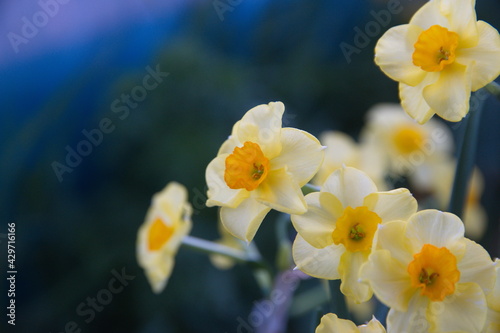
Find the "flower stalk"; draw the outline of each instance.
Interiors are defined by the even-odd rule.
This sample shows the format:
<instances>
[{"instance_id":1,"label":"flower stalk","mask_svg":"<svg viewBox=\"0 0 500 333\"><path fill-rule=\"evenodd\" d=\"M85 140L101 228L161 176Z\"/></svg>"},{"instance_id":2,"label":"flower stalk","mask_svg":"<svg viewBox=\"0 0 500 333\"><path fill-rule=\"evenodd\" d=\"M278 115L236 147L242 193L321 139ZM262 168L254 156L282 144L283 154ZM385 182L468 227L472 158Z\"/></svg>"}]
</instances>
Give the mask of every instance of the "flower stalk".
<instances>
[{"instance_id":1,"label":"flower stalk","mask_svg":"<svg viewBox=\"0 0 500 333\"><path fill-rule=\"evenodd\" d=\"M459 154L457 160L457 164L448 211L460 217L463 215L465 200L468 190L468 186L474 164L479 128L481 111L484 104L484 99L477 98L476 103L472 104L474 108L469 113L469 117L465 118L464 121L466 126L460 147Z\"/></svg>"},{"instance_id":2,"label":"flower stalk","mask_svg":"<svg viewBox=\"0 0 500 333\"><path fill-rule=\"evenodd\" d=\"M216 243L195 237L191 236L187 236L183 238L182 245L186 248L208 254L216 254L226 256L239 262L248 264L252 268L255 277L264 295L267 295L271 289L272 281L272 273L269 266L262 258L256 247L252 244L249 245L249 249L246 251L235 249L225 245Z\"/></svg>"}]
</instances>

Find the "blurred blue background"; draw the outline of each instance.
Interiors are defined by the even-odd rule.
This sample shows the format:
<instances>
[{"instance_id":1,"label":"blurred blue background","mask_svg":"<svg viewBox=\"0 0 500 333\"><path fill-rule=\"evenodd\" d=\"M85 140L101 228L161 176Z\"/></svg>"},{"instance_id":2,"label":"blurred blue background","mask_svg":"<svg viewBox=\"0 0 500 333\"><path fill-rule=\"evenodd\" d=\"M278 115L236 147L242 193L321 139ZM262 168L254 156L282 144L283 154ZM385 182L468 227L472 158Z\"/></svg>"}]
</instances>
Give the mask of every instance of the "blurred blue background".
<instances>
[{"instance_id":1,"label":"blurred blue background","mask_svg":"<svg viewBox=\"0 0 500 333\"><path fill-rule=\"evenodd\" d=\"M364 122L364 113L376 102L398 102L397 84L383 75L373 62L373 48L378 38L391 26L406 23L424 1L400 0L401 12L390 16L390 22L347 58L340 47L342 42L354 46L355 28L364 29L379 11L388 9L385 0L293 0L119 0L55 1L4 0L0 4L0 139L0 233L7 234L7 223L16 223L16 328L6 325L5 309L1 311L1 332L63 332L70 321L84 332L237 332L238 317L247 318L254 301L262 297L248 267L238 266L224 273L214 268L205 256L181 249L171 280L162 295L154 295L135 259L135 240L152 195L173 179L187 186L195 210L193 235L209 239L216 239L216 209L203 207L205 190L204 170L237 120L252 106L273 101L283 101L286 107L284 123L316 134L334 128L356 136ZM482 243L494 257L500 256L499 238L500 162L500 102L488 99L483 117L477 162L487 181L483 201L489 214L490 226ZM78 306L107 286L114 273L124 271L134 279L92 318L77 313ZM500 28L500 1L477 0L478 18ZM271 259L275 250L272 225L264 223L256 242ZM6 239L1 237L2 310L6 308ZM302 332L309 328L310 318L291 318L288 332ZM88 156L70 157L70 167L66 156L79 148ZM95 144L84 146L88 133L94 133ZM145 77L156 71L156 81Z\"/></svg>"}]
</instances>

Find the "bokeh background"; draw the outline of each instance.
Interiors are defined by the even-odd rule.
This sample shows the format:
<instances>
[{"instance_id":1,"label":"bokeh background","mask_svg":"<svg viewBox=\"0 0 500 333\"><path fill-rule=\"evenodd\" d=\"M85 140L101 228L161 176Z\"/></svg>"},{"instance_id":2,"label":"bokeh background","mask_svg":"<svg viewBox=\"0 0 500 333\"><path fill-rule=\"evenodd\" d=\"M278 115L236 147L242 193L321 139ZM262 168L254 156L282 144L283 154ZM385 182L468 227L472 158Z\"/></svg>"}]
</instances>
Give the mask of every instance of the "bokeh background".
<instances>
[{"instance_id":1,"label":"bokeh background","mask_svg":"<svg viewBox=\"0 0 500 333\"><path fill-rule=\"evenodd\" d=\"M339 129L356 137L364 123L364 114L372 105L382 102L398 102L396 83L385 77L373 62L373 48L379 36L391 26L406 23L424 1L400 0L401 12L390 16L390 23L348 58L341 52L341 42L354 46L355 28L364 29L374 18L373 11L387 10L387 1L351 0L123 0L51 1L5 0L0 3L0 191L1 307L1 332L64 332L67 323L73 321L82 332L238 332L239 317L247 319L253 303L262 296L249 268L239 265L226 272L215 269L204 255L181 249L171 279L162 295L154 295L135 259L136 234L153 195L173 179L187 186L195 211L192 235L209 239L217 239L216 208L204 208L205 192L204 170L237 120L252 106L273 101L283 101L286 107L285 124L319 135L323 130ZM496 257L500 256L499 238L500 162L500 102L489 98L482 119L477 162L487 182L482 199L491 224L481 243ZM16 327L6 326L6 243L7 223L16 223ZM115 270L135 278L88 322L77 311L78 306L107 286ZM69 149L76 149L86 132L98 128L103 119L109 119L111 129L87 156L57 177L53 162L64 164ZM163 73L156 88L149 90L142 101L127 105L122 98L139 87L150 70L158 69ZM500 1L477 0L478 17L500 28ZM264 255L272 259L276 250L272 223L265 223L256 240ZM287 332L305 332L312 318L305 315L291 318ZM45 5L51 12L46 21L39 13ZM24 26L35 20L40 24L34 30ZM461 126L451 128L456 136L461 130Z\"/></svg>"}]
</instances>

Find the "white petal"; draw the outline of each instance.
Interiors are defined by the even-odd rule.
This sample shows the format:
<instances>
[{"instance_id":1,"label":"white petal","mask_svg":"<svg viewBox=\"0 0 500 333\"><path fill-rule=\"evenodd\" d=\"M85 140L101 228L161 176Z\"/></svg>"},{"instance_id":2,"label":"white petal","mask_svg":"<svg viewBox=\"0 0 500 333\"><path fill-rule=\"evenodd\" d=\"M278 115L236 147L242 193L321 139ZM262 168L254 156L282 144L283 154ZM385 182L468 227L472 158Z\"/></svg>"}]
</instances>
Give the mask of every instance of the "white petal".
<instances>
[{"instance_id":1,"label":"white petal","mask_svg":"<svg viewBox=\"0 0 500 333\"><path fill-rule=\"evenodd\" d=\"M365 325L363 325L359 326L359 333L386 333L386 331L382 324L373 316L371 320Z\"/></svg>"},{"instance_id":2,"label":"white petal","mask_svg":"<svg viewBox=\"0 0 500 333\"><path fill-rule=\"evenodd\" d=\"M459 48L471 47L477 44L478 38L478 32L476 24L475 0L440 0L440 11L448 20L448 28L459 35Z\"/></svg>"},{"instance_id":3,"label":"white petal","mask_svg":"<svg viewBox=\"0 0 500 333\"><path fill-rule=\"evenodd\" d=\"M359 333L358 329L354 323L349 320L339 319L336 314L328 313L321 318L321 321L317 328L316 327L315 333Z\"/></svg>"},{"instance_id":4,"label":"white petal","mask_svg":"<svg viewBox=\"0 0 500 333\"><path fill-rule=\"evenodd\" d=\"M224 180L225 164L225 160L228 155L226 154L221 154L211 161L207 167L205 175L208 188L207 194L208 198L206 205L209 207L216 206L223 206L232 208L236 208L243 200L249 197L250 192L244 189L233 189L229 188Z\"/></svg>"},{"instance_id":5,"label":"white petal","mask_svg":"<svg viewBox=\"0 0 500 333\"><path fill-rule=\"evenodd\" d=\"M410 277L407 271L407 266L402 264L392 257L388 250L376 250L371 253L367 262L362 266L359 274L361 279L369 283L374 293L383 303L392 308L402 311L406 311L410 300L417 291L411 285Z\"/></svg>"},{"instance_id":6,"label":"white petal","mask_svg":"<svg viewBox=\"0 0 500 333\"><path fill-rule=\"evenodd\" d=\"M350 167L344 167L341 169L337 170L329 176L322 187L322 191L330 192L338 198L342 203L344 208L348 206L355 208L363 205L364 199L366 196L377 191L376 185L374 183L365 173L357 169Z\"/></svg>"},{"instance_id":7,"label":"white petal","mask_svg":"<svg viewBox=\"0 0 500 333\"><path fill-rule=\"evenodd\" d=\"M255 107L248 111L243 117L239 123L237 130L237 137L239 141L243 143L247 141L253 142L258 144L267 158L271 159L279 155L281 150L280 137L282 122L282 118L284 111L284 105L280 102L272 102L267 105L263 104Z\"/></svg>"},{"instance_id":8,"label":"white petal","mask_svg":"<svg viewBox=\"0 0 500 333\"><path fill-rule=\"evenodd\" d=\"M411 86L415 86L423 80L427 73L419 67L414 65L412 61L412 55L415 49L414 45L423 29L415 25L410 25L406 24L390 28L379 40L375 48L375 62L387 76L396 81L402 82Z\"/></svg>"},{"instance_id":9,"label":"white petal","mask_svg":"<svg viewBox=\"0 0 500 333\"><path fill-rule=\"evenodd\" d=\"M398 87L399 87L399 95L401 102L403 108L406 113L420 124L425 124L435 113L426 102L423 97L423 90L425 87L424 83L420 83L418 86L413 87L400 83ZM428 77L432 77L429 74Z\"/></svg>"},{"instance_id":10,"label":"white petal","mask_svg":"<svg viewBox=\"0 0 500 333\"><path fill-rule=\"evenodd\" d=\"M292 251L294 262L301 271L311 276L324 279L341 279L338 270L340 259L345 250L343 245L333 245L320 249L314 247L308 243L298 233L293 244Z\"/></svg>"},{"instance_id":11,"label":"white petal","mask_svg":"<svg viewBox=\"0 0 500 333\"><path fill-rule=\"evenodd\" d=\"M285 169L273 170L269 172L264 182L262 182L252 195L259 202L281 212L292 214L304 214L307 210L307 205L300 187L289 173Z\"/></svg>"},{"instance_id":12,"label":"white petal","mask_svg":"<svg viewBox=\"0 0 500 333\"><path fill-rule=\"evenodd\" d=\"M183 211L188 198L188 194L186 188L182 185L178 183L174 182L170 182L163 190L155 194L152 199L152 208L159 209L169 216L169 220L176 219L180 218L183 214Z\"/></svg>"},{"instance_id":13,"label":"white petal","mask_svg":"<svg viewBox=\"0 0 500 333\"><path fill-rule=\"evenodd\" d=\"M464 235L464 227L462 221L454 214L429 209L421 211L413 215L408 221L405 235L412 245L413 253L419 253L424 244L431 244L437 247L445 247L454 253L453 249L455 249L459 241L463 239Z\"/></svg>"},{"instance_id":14,"label":"white petal","mask_svg":"<svg viewBox=\"0 0 500 333\"><path fill-rule=\"evenodd\" d=\"M436 80L437 80L438 76L432 73L427 75L425 80L415 87L409 86L403 83L399 83L399 96L401 100L401 104L405 112L419 123L422 124L426 123L435 113L426 102L423 97L423 89L429 84Z\"/></svg>"},{"instance_id":15,"label":"white petal","mask_svg":"<svg viewBox=\"0 0 500 333\"><path fill-rule=\"evenodd\" d=\"M340 289L343 294L351 299L356 303L366 302L372 297L373 291L368 283L360 281L360 268L368 259L369 251L364 251L354 252L346 251L341 258L339 267L339 271L342 281Z\"/></svg>"},{"instance_id":16,"label":"white petal","mask_svg":"<svg viewBox=\"0 0 500 333\"><path fill-rule=\"evenodd\" d=\"M460 272L460 278L459 283L470 282L476 282L485 292L489 292L493 288L495 281L495 275L494 264L490 257L489 253L480 245L468 239L463 239L466 243L465 255L457 263L457 267Z\"/></svg>"},{"instance_id":17,"label":"white petal","mask_svg":"<svg viewBox=\"0 0 500 333\"><path fill-rule=\"evenodd\" d=\"M469 48L462 48L457 50L456 58L456 62L465 65L473 65L473 71L471 71L471 75L472 83L471 88L473 92L483 87L495 79L500 75L500 36L497 30L487 23L483 21L478 21L477 24L479 35L479 40L476 46Z\"/></svg>"},{"instance_id":18,"label":"white petal","mask_svg":"<svg viewBox=\"0 0 500 333\"><path fill-rule=\"evenodd\" d=\"M449 23L446 17L442 14L440 10L439 1L429 1L420 8L414 15L408 24L416 25L420 27L424 30L426 30L434 25L439 25L446 28L449 28Z\"/></svg>"},{"instance_id":19,"label":"white petal","mask_svg":"<svg viewBox=\"0 0 500 333\"><path fill-rule=\"evenodd\" d=\"M398 311L393 308L390 309L387 319L387 332L408 333L429 333L430 325L427 318L427 309L429 302L428 297L423 297L416 293L409 302L408 311Z\"/></svg>"},{"instance_id":20,"label":"white petal","mask_svg":"<svg viewBox=\"0 0 500 333\"><path fill-rule=\"evenodd\" d=\"M316 138L307 132L292 128L284 128L281 132L281 143L282 149L280 155L271 160L271 169L278 169L286 167L289 172L300 186L305 185L316 173L320 167L325 154L322 146Z\"/></svg>"},{"instance_id":21,"label":"white petal","mask_svg":"<svg viewBox=\"0 0 500 333\"><path fill-rule=\"evenodd\" d=\"M463 284L458 284L457 288L454 294L448 296L441 302L431 302L427 316L431 324L431 330L434 332L457 332L480 333L486 319L487 306L484 293L478 285L474 283L467 283Z\"/></svg>"},{"instance_id":22,"label":"white petal","mask_svg":"<svg viewBox=\"0 0 500 333\"><path fill-rule=\"evenodd\" d=\"M323 248L334 243L333 242L332 233L335 228L336 220L342 215L343 211L342 205L336 197L330 193L326 192L314 192L306 195L305 199L308 209L306 213L299 215L292 215L291 218L293 224L298 233L311 245L318 248Z\"/></svg>"},{"instance_id":23,"label":"white petal","mask_svg":"<svg viewBox=\"0 0 500 333\"><path fill-rule=\"evenodd\" d=\"M495 261L495 272L496 278L495 285L493 289L487 296L487 300L489 307L493 310L498 313L498 324L500 324L500 259L497 258Z\"/></svg>"},{"instance_id":24,"label":"white petal","mask_svg":"<svg viewBox=\"0 0 500 333\"><path fill-rule=\"evenodd\" d=\"M469 112L469 102L471 91L471 73L472 69L456 63L448 66L440 72L439 79L434 83L423 88L423 97L432 110L441 117L449 121L456 122L461 120Z\"/></svg>"},{"instance_id":25,"label":"white petal","mask_svg":"<svg viewBox=\"0 0 500 333\"><path fill-rule=\"evenodd\" d=\"M367 196L364 201L364 205L370 210L376 213L381 218L383 223L395 220L406 220L417 211L417 202L408 189L401 188L386 192L379 192L373 193Z\"/></svg>"},{"instance_id":26,"label":"white petal","mask_svg":"<svg viewBox=\"0 0 500 333\"><path fill-rule=\"evenodd\" d=\"M220 214L221 221L225 228L234 236L242 240L249 242L254 238L255 234L267 213L271 210L269 207L259 203L255 200L251 198L248 198L241 203L237 208L221 207Z\"/></svg>"},{"instance_id":27,"label":"white petal","mask_svg":"<svg viewBox=\"0 0 500 333\"><path fill-rule=\"evenodd\" d=\"M389 251L392 258L399 262L405 268L413 259L413 253L411 253L411 248L409 248L407 240L404 236L407 223L404 221L393 221L379 225L378 231L376 232L373 243L373 249L376 250L384 249Z\"/></svg>"}]
</instances>

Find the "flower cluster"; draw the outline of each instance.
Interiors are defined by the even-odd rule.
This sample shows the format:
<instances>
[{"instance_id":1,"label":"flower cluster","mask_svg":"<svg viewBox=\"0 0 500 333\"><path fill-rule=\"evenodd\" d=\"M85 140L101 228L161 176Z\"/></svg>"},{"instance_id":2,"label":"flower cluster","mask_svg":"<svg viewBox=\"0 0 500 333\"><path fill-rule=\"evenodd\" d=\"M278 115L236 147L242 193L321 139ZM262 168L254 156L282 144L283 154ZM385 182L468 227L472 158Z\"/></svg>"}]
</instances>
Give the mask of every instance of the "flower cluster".
<instances>
[{"instance_id":1,"label":"flower cluster","mask_svg":"<svg viewBox=\"0 0 500 333\"><path fill-rule=\"evenodd\" d=\"M206 169L207 207L219 207L221 239L211 242L189 238L191 209L187 199L187 190L181 185L173 182L153 198L153 203L138 234L137 257L154 291L161 293L171 273L175 254L181 243L209 252L214 265L222 269L230 268L236 261L251 262L265 288L270 288L269 279L263 278L258 251L252 241L265 217L272 209L280 212L292 224L296 234L291 247L280 247L292 256L295 268L313 277L326 280L340 280L340 292L352 303L366 303L374 296L389 309L385 328L374 316L368 324L359 326L332 313L324 315L315 332L386 332L407 333L444 332L492 333L500 331L500 260L493 261L484 247L464 236L467 230L479 239L486 223L485 213L479 203L483 182L481 174L475 169L466 203L464 219L444 211L451 191L454 169L452 135L444 123L431 118L435 113L450 121L459 121L468 113L470 93L488 84L500 74L500 36L494 28L476 19L473 0L432 0L425 4L407 24L389 29L377 43L375 61L388 76L398 81L402 106L380 103L368 112L366 126L361 130L359 144L342 132L326 132L318 139L306 132L295 128L282 127L284 103L274 102L252 108L233 126L232 131ZM402 183L409 188L395 186Z\"/></svg>"}]
</instances>

